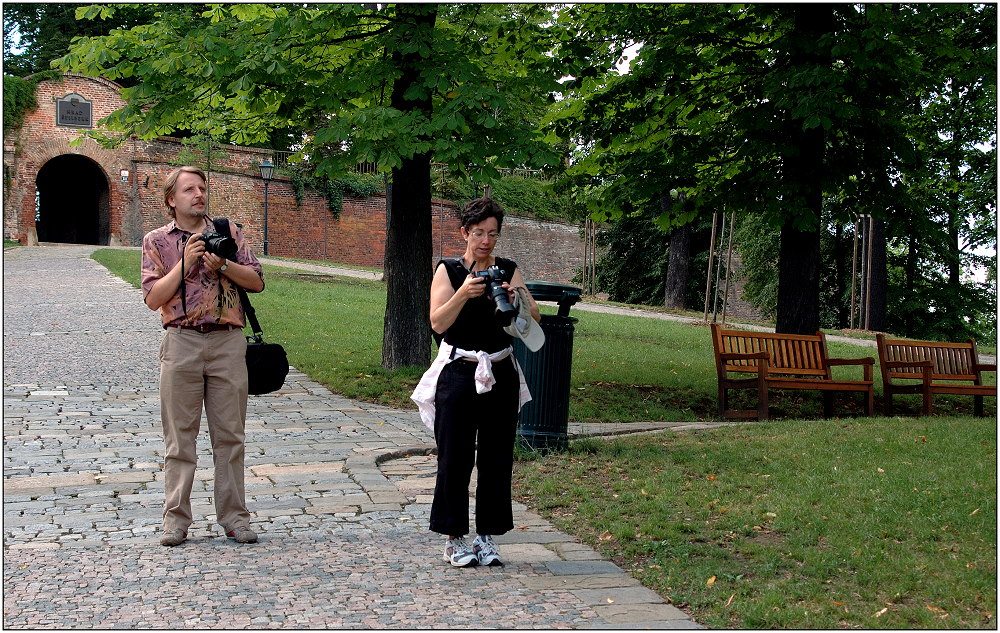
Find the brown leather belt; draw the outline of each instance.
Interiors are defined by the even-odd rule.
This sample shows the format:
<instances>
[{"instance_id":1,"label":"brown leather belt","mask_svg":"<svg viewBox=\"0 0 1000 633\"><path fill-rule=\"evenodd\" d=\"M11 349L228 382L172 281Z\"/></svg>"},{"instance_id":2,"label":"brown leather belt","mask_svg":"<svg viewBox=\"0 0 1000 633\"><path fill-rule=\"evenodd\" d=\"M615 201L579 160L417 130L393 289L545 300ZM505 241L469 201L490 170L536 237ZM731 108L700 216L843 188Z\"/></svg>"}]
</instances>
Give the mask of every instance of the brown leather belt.
<instances>
[{"instance_id":1,"label":"brown leather belt","mask_svg":"<svg viewBox=\"0 0 1000 633\"><path fill-rule=\"evenodd\" d=\"M192 326L188 325L175 324L171 323L164 326L165 327L171 327L186 330L192 330L201 333L205 333L217 331L227 331L238 327L237 326L226 324L204 324Z\"/></svg>"}]
</instances>

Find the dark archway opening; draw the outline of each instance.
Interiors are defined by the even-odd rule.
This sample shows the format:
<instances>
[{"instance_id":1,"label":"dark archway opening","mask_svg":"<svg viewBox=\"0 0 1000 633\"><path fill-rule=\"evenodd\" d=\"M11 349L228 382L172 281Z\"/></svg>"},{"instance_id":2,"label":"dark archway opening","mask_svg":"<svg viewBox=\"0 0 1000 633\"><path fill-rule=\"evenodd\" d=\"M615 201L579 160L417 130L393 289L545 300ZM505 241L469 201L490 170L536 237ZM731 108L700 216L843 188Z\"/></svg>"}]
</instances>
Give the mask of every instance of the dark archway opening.
<instances>
[{"instance_id":1,"label":"dark archway opening","mask_svg":"<svg viewBox=\"0 0 1000 633\"><path fill-rule=\"evenodd\" d=\"M37 197L35 222L38 241L45 242L104 245L109 243L110 232L109 217L110 205L108 180L102 169L89 158L75 155L62 155L49 160L39 171L36 180Z\"/></svg>"}]
</instances>

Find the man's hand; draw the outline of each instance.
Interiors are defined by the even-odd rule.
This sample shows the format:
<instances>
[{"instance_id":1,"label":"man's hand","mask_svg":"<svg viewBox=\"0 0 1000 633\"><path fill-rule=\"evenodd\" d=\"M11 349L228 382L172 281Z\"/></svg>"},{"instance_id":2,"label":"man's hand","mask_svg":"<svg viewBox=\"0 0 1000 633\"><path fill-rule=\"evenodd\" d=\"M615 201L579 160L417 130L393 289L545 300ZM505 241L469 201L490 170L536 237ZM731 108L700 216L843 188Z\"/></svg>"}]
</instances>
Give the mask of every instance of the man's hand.
<instances>
[{"instance_id":1,"label":"man's hand","mask_svg":"<svg viewBox=\"0 0 1000 633\"><path fill-rule=\"evenodd\" d=\"M201 260L205 252L206 245L204 241L199 239L203 235L200 233L196 233L189 238L185 244L183 258L184 258L185 274L192 269L197 262Z\"/></svg>"},{"instance_id":2,"label":"man's hand","mask_svg":"<svg viewBox=\"0 0 1000 633\"><path fill-rule=\"evenodd\" d=\"M226 258L211 253L205 252L201 259L203 263L210 271L216 271L227 262Z\"/></svg>"}]
</instances>

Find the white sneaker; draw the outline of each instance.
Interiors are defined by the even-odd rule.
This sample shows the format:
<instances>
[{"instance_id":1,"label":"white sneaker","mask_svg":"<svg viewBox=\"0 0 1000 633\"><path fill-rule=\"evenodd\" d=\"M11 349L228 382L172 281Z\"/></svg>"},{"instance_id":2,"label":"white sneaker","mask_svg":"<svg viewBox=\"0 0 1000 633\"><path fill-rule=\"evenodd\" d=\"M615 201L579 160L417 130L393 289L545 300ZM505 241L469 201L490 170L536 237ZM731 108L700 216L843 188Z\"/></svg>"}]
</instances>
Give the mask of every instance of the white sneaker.
<instances>
[{"instance_id":1,"label":"white sneaker","mask_svg":"<svg viewBox=\"0 0 1000 633\"><path fill-rule=\"evenodd\" d=\"M477 565L479 561L476 553L473 548L469 546L464 537L461 537L447 540L444 553L444 560L452 565L456 567L464 567Z\"/></svg>"},{"instance_id":2,"label":"white sneaker","mask_svg":"<svg viewBox=\"0 0 1000 633\"><path fill-rule=\"evenodd\" d=\"M479 564L491 566L503 565L497 546L492 536L486 535L478 535L473 543L473 549L477 556Z\"/></svg>"}]
</instances>

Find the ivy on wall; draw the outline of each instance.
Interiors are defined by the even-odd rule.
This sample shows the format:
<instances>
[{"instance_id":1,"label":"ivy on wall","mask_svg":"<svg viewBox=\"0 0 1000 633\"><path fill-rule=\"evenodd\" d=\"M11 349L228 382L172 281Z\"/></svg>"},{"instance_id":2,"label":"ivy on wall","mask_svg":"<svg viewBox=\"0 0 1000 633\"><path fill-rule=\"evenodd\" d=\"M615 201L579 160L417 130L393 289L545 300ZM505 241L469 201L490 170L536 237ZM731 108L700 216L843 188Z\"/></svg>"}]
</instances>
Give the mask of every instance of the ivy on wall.
<instances>
[{"instance_id":1,"label":"ivy on wall","mask_svg":"<svg viewBox=\"0 0 1000 633\"><path fill-rule=\"evenodd\" d=\"M307 187L323 194L327 202L328 209L332 212L334 216L339 218L343 208L343 199L345 195L360 198L365 198L384 191L382 176L378 174L362 174L350 172L335 178L322 177L314 175L302 169L293 168L282 171L288 175L295 197L297 205L301 207Z\"/></svg>"},{"instance_id":2,"label":"ivy on wall","mask_svg":"<svg viewBox=\"0 0 1000 633\"><path fill-rule=\"evenodd\" d=\"M582 206L575 203L569 195L560 193L555 190L553 181L515 175L507 175L495 180L491 185L491 197L501 204L508 215L545 221L565 222L570 224L580 222L586 217L586 211ZM466 178L457 178L444 171L437 171L432 178L432 195L439 198L452 201L460 208L467 202L484 193L484 185L473 182Z\"/></svg>"},{"instance_id":3,"label":"ivy on wall","mask_svg":"<svg viewBox=\"0 0 1000 633\"><path fill-rule=\"evenodd\" d=\"M557 192L552 181L516 175L505 175L492 182L492 197L502 204L506 212L512 216L531 218L539 220L575 223L582 221L586 214L585 209L573 201L569 195ZM328 208L336 218L342 212L344 196L362 198L385 192L384 174L349 172L334 178L315 176L307 167L289 166L279 171L289 177L297 205L301 207L307 188L321 193L327 201ZM473 182L467 178L453 176L445 170L436 170L432 177L432 197L450 201L460 208L468 201L483 194L485 186Z\"/></svg>"},{"instance_id":4,"label":"ivy on wall","mask_svg":"<svg viewBox=\"0 0 1000 633\"><path fill-rule=\"evenodd\" d=\"M61 79L62 73L58 71L46 71L30 75L26 79L4 74L3 79L3 131L4 137L22 126L28 113L37 106L37 101L35 96L37 84L44 80L54 80ZM8 166L4 164L4 193L9 195L9 189L12 179L10 175Z\"/></svg>"},{"instance_id":5,"label":"ivy on wall","mask_svg":"<svg viewBox=\"0 0 1000 633\"><path fill-rule=\"evenodd\" d=\"M3 76L3 130L4 136L22 125L28 112L37 106L35 95L37 84L42 81L49 79L53 80L61 78L62 74L58 71L48 71L37 73L26 78L21 78L8 75Z\"/></svg>"}]
</instances>

